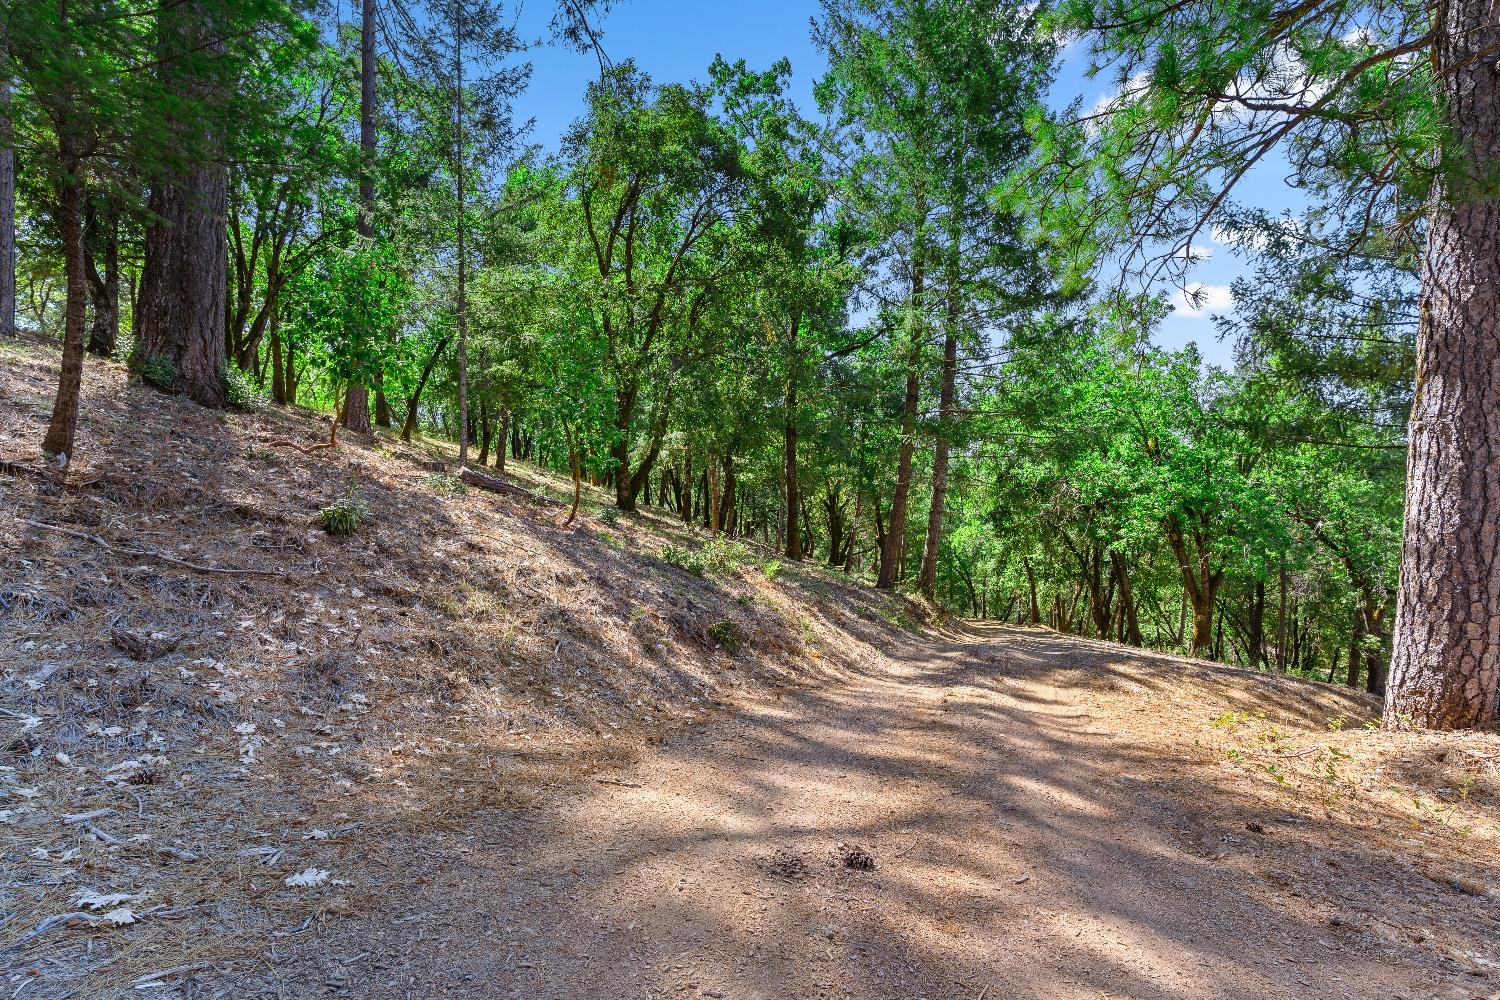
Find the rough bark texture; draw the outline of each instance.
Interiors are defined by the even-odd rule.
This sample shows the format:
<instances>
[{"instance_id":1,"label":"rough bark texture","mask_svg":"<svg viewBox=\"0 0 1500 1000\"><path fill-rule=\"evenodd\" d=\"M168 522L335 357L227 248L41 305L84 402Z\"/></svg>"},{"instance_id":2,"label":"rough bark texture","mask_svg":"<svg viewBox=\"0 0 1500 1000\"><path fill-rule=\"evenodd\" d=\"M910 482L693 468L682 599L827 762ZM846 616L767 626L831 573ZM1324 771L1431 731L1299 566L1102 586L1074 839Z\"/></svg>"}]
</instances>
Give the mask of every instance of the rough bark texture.
<instances>
[{"instance_id":1,"label":"rough bark texture","mask_svg":"<svg viewBox=\"0 0 1500 1000\"><path fill-rule=\"evenodd\" d=\"M68 458L73 456L79 410L84 348L85 311L87 298L84 262L83 214L84 196L78 160L68 147L68 138L60 140L64 176L60 198L60 220L63 237L67 293L63 350L59 382L49 425L42 447L43 454ZM59 132L67 132L66 122L61 122Z\"/></svg>"},{"instance_id":2,"label":"rough bark texture","mask_svg":"<svg viewBox=\"0 0 1500 1000\"><path fill-rule=\"evenodd\" d=\"M920 387L918 368L920 361L922 329L921 314L924 289L924 277L921 253L918 249L913 266L912 289L912 314L906 388L903 410L897 476L890 514L890 524L881 546L877 586L882 589L893 590L900 577L905 549L907 507L912 470Z\"/></svg>"},{"instance_id":3,"label":"rough bark texture","mask_svg":"<svg viewBox=\"0 0 1500 1000\"><path fill-rule=\"evenodd\" d=\"M955 413L957 360L957 328L956 303L951 303L948 328L945 334L939 416L940 425L936 436L932 480L932 494L922 562L919 577L919 590L930 600L934 600L938 557L944 528L946 497L949 476L950 434Z\"/></svg>"},{"instance_id":4,"label":"rough bark texture","mask_svg":"<svg viewBox=\"0 0 1500 1000\"><path fill-rule=\"evenodd\" d=\"M15 189L14 156L11 137L10 101L10 87L8 78L0 72L0 337L16 335ZM0 62L4 62L8 50L3 25L0 25Z\"/></svg>"},{"instance_id":5,"label":"rough bark texture","mask_svg":"<svg viewBox=\"0 0 1500 1000\"><path fill-rule=\"evenodd\" d=\"M214 135L197 135L189 123L182 123L189 163L165 174L155 184L147 206L156 220L147 231L139 304L135 326L140 348L147 356L169 359L175 371L174 389L203 406L218 408L226 404L223 370L227 362L225 335L227 288L227 206L228 170L214 150L219 144ZM222 48L210 40L214 31L191 6L165 8L159 13L162 56L169 85L190 101L204 100L211 93L208 82L174 71L177 52Z\"/></svg>"},{"instance_id":6,"label":"rough bark texture","mask_svg":"<svg viewBox=\"0 0 1500 1000\"><path fill-rule=\"evenodd\" d=\"M361 100L360 104L361 168L359 187L360 207L357 230L367 246L374 239L374 190L373 169L375 153L375 137L374 114L376 93L375 58L375 0L363 0L361 26ZM366 433L372 430L368 388L361 380L350 384L343 426L357 433ZM376 335L376 331L366 329L355 332L357 336L366 337Z\"/></svg>"},{"instance_id":7,"label":"rough bark texture","mask_svg":"<svg viewBox=\"0 0 1500 1000\"><path fill-rule=\"evenodd\" d=\"M111 357L117 348L119 333L119 264L117 224L112 207L101 211L88 212L85 236L85 272L93 307L93 321L88 335L87 351L102 357ZM103 256L103 269L101 274L98 257Z\"/></svg>"},{"instance_id":8,"label":"rough bark texture","mask_svg":"<svg viewBox=\"0 0 1500 1000\"><path fill-rule=\"evenodd\" d=\"M1385 720L1387 725L1453 729L1500 723L1500 198L1494 193L1500 165L1500 76L1486 55L1500 49L1500 0L1454 0L1439 6L1433 64L1458 152L1445 160L1444 190L1431 218L1422 280L1415 397L1411 422L1405 536Z\"/></svg>"}]
</instances>

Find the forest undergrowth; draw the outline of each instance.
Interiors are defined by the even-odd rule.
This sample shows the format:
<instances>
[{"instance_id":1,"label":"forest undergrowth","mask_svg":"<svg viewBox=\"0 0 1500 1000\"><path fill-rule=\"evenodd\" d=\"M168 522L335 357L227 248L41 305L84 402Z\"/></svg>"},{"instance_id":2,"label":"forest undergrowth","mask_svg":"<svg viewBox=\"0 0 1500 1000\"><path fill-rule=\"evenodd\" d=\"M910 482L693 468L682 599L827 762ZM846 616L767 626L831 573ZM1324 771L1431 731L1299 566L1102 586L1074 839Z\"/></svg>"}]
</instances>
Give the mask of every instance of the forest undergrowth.
<instances>
[{"instance_id":1,"label":"forest undergrowth","mask_svg":"<svg viewBox=\"0 0 1500 1000\"><path fill-rule=\"evenodd\" d=\"M667 512L612 513L603 494L586 496L582 517L565 527L567 483L515 463L509 481L533 495L488 493L455 479L447 443L344 434L337 449L301 453L327 437L327 417L305 410L216 413L129 381L123 365L89 360L81 429L85 456L60 479L20 462L0 476L0 750L0 951L14 997L96 997L178 987L265 965L347 918L397 906L389 886L428 851L451 857L455 836L599 784L668 736L728 716L743 700L847 683L888 670L888 657L964 629L917 602L813 565L791 565L752 545L716 541ZM1476 733L1431 735L1377 731L1380 703L1355 691L1057 636L1058 655L1088 654L1071 678L1104 705L1098 724L1212 771L1287 818L1278 829L1248 827L1237 836L1305 841L1358 829L1433 893L1500 902L1500 737ZM56 359L46 347L0 344L0 461L23 454L45 424ZM1500 978L1500 964L1473 954L1451 959ZM343 505L348 532L339 536L326 511ZM1167 757L1153 780L1179 781ZM1175 789L1191 797L1191 773Z\"/></svg>"}]
</instances>

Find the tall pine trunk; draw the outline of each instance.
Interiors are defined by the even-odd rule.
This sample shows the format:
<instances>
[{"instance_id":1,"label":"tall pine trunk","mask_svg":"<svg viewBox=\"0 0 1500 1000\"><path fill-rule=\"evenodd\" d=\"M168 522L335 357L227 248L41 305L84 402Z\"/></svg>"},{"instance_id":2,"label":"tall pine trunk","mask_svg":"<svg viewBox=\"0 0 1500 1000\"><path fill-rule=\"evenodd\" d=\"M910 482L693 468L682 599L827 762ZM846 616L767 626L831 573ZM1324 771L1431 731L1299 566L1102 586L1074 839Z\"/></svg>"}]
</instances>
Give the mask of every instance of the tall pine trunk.
<instances>
[{"instance_id":1,"label":"tall pine trunk","mask_svg":"<svg viewBox=\"0 0 1500 1000\"><path fill-rule=\"evenodd\" d=\"M219 408L226 404L223 370L227 362L225 339L227 284L227 205L228 171L222 160L220 135L192 135L192 123L178 122L184 133L185 163L167 171L155 183L147 205L155 220L147 231L136 329L140 350L149 357L166 359L175 371L173 389L204 406ZM160 55L167 84L190 105L213 96L210 82L192 76L183 63L186 53L220 53L224 47L195 5L162 5L159 10Z\"/></svg>"},{"instance_id":2,"label":"tall pine trunk","mask_svg":"<svg viewBox=\"0 0 1500 1000\"><path fill-rule=\"evenodd\" d=\"M15 172L10 105L10 83L8 45L4 25L0 23L0 338L16 335Z\"/></svg>"},{"instance_id":3,"label":"tall pine trunk","mask_svg":"<svg viewBox=\"0 0 1500 1000\"><path fill-rule=\"evenodd\" d=\"M1385 717L1388 726L1455 729L1500 723L1500 456L1500 200L1495 184L1500 167L1500 78L1489 55L1500 49L1500 3L1495 0L1447 0L1434 18L1433 72L1456 147L1445 159L1439 200L1430 219L1422 278L1415 392L1411 423L1404 544Z\"/></svg>"},{"instance_id":4,"label":"tall pine trunk","mask_svg":"<svg viewBox=\"0 0 1500 1000\"><path fill-rule=\"evenodd\" d=\"M466 200L464 162L465 149L463 89L464 71L463 56L464 28L461 3L454 6L454 73L455 79L454 102L455 128L454 171L457 200L456 237L457 265L456 309L458 385L459 465L468 465L468 407L466 269Z\"/></svg>"},{"instance_id":5,"label":"tall pine trunk","mask_svg":"<svg viewBox=\"0 0 1500 1000\"><path fill-rule=\"evenodd\" d=\"M956 406L957 344L959 324L961 320L960 255L962 251L961 234L955 222L949 254L946 314L939 408L939 425L935 440L931 500L922 562L918 580L921 593L930 601L934 600L938 558L943 534L949 474L951 438Z\"/></svg>"},{"instance_id":6,"label":"tall pine trunk","mask_svg":"<svg viewBox=\"0 0 1500 1000\"><path fill-rule=\"evenodd\" d=\"M367 252L374 239L374 177L375 143L374 110L376 95L375 52L376 9L374 0L362 0L361 36L360 166L358 231ZM344 425L354 432L363 433L370 431L370 413L367 387L362 380L350 384ZM377 392L377 407L385 417L382 426L389 424L389 409L382 392ZM360 328L355 335L364 338L374 335L375 331Z\"/></svg>"},{"instance_id":7,"label":"tall pine trunk","mask_svg":"<svg viewBox=\"0 0 1500 1000\"><path fill-rule=\"evenodd\" d=\"M901 440L898 453L897 478L890 513L890 523L881 548L877 585L880 589L893 590L900 578L905 548L907 508L912 471L920 384L918 368L921 356L924 279L921 251L917 249L914 254L906 387L901 424Z\"/></svg>"}]
</instances>

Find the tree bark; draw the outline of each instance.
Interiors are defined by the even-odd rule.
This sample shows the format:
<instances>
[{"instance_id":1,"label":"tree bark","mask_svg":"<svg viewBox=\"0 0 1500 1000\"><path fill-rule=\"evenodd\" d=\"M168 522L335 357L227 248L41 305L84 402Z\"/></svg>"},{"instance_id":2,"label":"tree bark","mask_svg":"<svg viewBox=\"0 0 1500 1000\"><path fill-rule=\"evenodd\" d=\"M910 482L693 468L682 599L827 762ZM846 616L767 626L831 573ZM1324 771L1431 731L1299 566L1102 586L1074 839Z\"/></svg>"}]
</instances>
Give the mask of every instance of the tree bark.
<instances>
[{"instance_id":1,"label":"tree bark","mask_svg":"<svg viewBox=\"0 0 1500 1000\"><path fill-rule=\"evenodd\" d=\"M10 77L7 68L9 60L8 41L4 26L0 23L0 337L10 337L16 335L15 178L15 167L10 107L11 95Z\"/></svg>"},{"instance_id":2,"label":"tree bark","mask_svg":"<svg viewBox=\"0 0 1500 1000\"><path fill-rule=\"evenodd\" d=\"M462 4L454 5L454 72L455 80L454 103L455 126L454 171L457 202L456 235L457 267L456 308L458 387L459 465L466 466L468 462L468 410L466 262L466 200L464 162L465 149L463 91L464 68L463 57L464 26L462 18Z\"/></svg>"},{"instance_id":3,"label":"tree bark","mask_svg":"<svg viewBox=\"0 0 1500 1000\"><path fill-rule=\"evenodd\" d=\"M783 438L785 491L785 533L786 541L784 553L787 558L800 561L803 557L801 532L797 528L796 520L800 502L798 475L798 381L796 345L799 323L794 322L789 329L787 360L788 368L785 385Z\"/></svg>"},{"instance_id":4,"label":"tree bark","mask_svg":"<svg viewBox=\"0 0 1500 1000\"><path fill-rule=\"evenodd\" d=\"M1218 591L1223 579L1223 571L1212 569L1208 539L1195 535L1191 540L1192 548L1178 516L1174 514L1167 517L1165 524L1168 539L1177 560L1186 598L1191 605L1193 625L1191 652L1194 657L1202 657L1211 653L1213 642L1213 620Z\"/></svg>"},{"instance_id":5,"label":"tree bark","mask_svg":"<svg viewBox=\"0 0 1500 1000\"><path fill-rule=\"evenodd\" d=\"M510 437L510 424L511 418L509 409L502 409L495 450L495 468L502 476L505 472L507 448Z\"/></svg>"},{"instance_id":6,"label":"tree bark","mask_svg":"<svg viewBox=\"0 0 1500 1000\"><path fill-rule=\"evenodd\" d=\"M69 120L57 121L59 150L63 173L59 196L61 229L63 237L67 293L65 309L65 328L60 376L50 421L42 446L43 454L69 461L74 456L83 369L85 314L87 291L84 270L84 240L83 227L84 193L79 158L73 149Z\"/></svg>"},{"instance_id":7,"label":"tree bark","mask_svg":"<svg viewBox=\"0 0 1500 1000\"><path fill-rule=\"evenodd\" d=\"M1124 641L1129 645L1140 647L1144 644L1139 625L1138 614L1129 575L1129 568L1124 555L1111 549L1110 555L1119 584Z\"/></svg>"},{"instance_id":8,"label":"tree bark","mask_svg":"<svg viewBox=\"0 0 1500 1000\"><path fill-rule=\"evenodd\" d=\"M374 180L375 134L374 120L376 93L376 13L375 0L361 0L361 45L360 158L358 232L367 251L374 240ZM371 429L368 389L362 379L350 384L344 425L353 432L366 433ZM389 409L381 392L377 397L378 408L382 408L386 418L382 426L389 424ZM376 331L361 328L355 335L364 338L376 335Z\"/></svg>"},{"instance_id":9,"label":"tree bark","mask_svg":"<svg viewBox=\"0 0 1500 1000\"><path fill-rule=\"evenodd\" d=\"M187 165L166 173L153 187L148 206L155 220L147 231L136 331L143 353L169 361L175 373L173 389L203 406L221 408L227 403L222 372L227 360L224 337L227 293L227 238L226 229L228 172L218 153L221 136L191 137ZM195 5L162 6L157 14L167 84L191 103L211 94L203 79L192 79L178 57L184 51L205 51L213 58L224 48Z\"/></svg>"},{"instance_id":10,"label":"tree bark","mask_svg":"<svg viewBox=\"0 0 1500 1000\"><path fill-rule=\"evenodd\" d=\"M1265 584L1263 580L1257 580L1249 602L1247 641L1247 666L1251 669L1259 669L1263 654L1264 642Z\"/></svg>"},{"instance_id":11,"label":"tree bark","mask_svg":"<svg viewBox=\"0 0 1500 1000\"><path fill-rule=\"evenodd\" d=\"M89 353L102 357L112 357L117 349L119 334L119 278L118 225L113 206L107 204L103 211L94 210L87 212L85 230L85 271L94 313L86 347ZM97 254L103 254L104 272L99 272Z\"/></svg>"},{"instance_id":12,"label":"tree bark","mask_svg":"<svg viewBox=\"0 0 1500 1000\"><path fill-rule=\"evenodd\" d=\"M930 601L934 600L938 559L945 521L951 441L956 403L957 352L959 326L962 316L960 257L962 253L962 232L959 228L961 213L954 211L949 215L952 220L951 243L948 253L945 326L939 409L939 425L934 444L934 458L930 508L922 562L918 580L920 592Z\"/></svg>"},{"instance_id":13,"label":"tree bark","mask_svg":"<svg viewBox=\"0 0 1500 1000\"><path fill-rule=\"evenodd\" d=\"M403 441L409 443L417 426L419 401L429 379L450 340L446 336L441 339L426 363L411 396L408 401L406 417L403 426L401 437Z\"/></svg>"},{"instance_id":14,"label":"tree bark","mask_svg":"<svg viewBox=\"0 0 1500 1000\"><path fill-rule=\"evenodd\" d=\"M919 261L914 267L912 312L906 386L901 425L901 441L898 454L897 477L890 513L890 522L882 547L876 587L888 590L894 589L900 577L905 549L907 508L912 471L919 397L919 365L922 325L920 320L923 285L922 267Z\"/></svg>"},{"instance_id":15,"label":"tree bark","mask_svg":"<svg viewBox=\"0 0 1500 1000\"><path fill-rule=\"evenodd\" d=\"M1461 729L1500 723L1500 434L1500 198L1493 183L1500 166L1500 81L1491 56L1500 46L1500 3L1495 0L1447 0L1436 5L1432 71L1455 147L1444 159L1439 197L1430 220L1422 274L1415 391L1410 431L1405 532L1385 721L1390 727Z\"/></svg>"}]
</instances>

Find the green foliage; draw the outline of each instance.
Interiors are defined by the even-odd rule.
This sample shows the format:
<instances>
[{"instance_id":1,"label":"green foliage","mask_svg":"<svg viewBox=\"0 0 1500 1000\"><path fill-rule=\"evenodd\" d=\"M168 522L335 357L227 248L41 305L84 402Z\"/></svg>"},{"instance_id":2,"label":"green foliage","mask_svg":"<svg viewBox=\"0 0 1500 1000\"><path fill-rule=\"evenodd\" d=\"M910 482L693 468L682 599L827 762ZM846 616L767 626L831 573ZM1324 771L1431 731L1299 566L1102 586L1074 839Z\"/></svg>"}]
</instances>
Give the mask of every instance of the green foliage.
<instances>
[{"instance_id":1,"label":"green foliage","mask_svg":"<svg viewBox=\"0 0 1500 1000\"><path fill-rule=\"evenodd\" d=\"M726 619L715 622L707 627L707 633L712 639L732 655L737 654L743 642L742 635L736 623L731 620Z\"/></svg>"},{"instance_id":2,"label":"green foliage","mask_svg":"<svg viewBox=\"0 0 1500 1000\"><path fill-rule=\"evenodd\" d=\"M221 377L224 383L226 404L233 409L248 412L260 411L269 403L269 396L256 385L245 372L231 362L226 362L221 369Z\"/></svg>"},{"instance_id":3,"label":"green foliage","mask_svg":"<svg viewBox=\"0 0 1500 1000\"><path fill-rule=\"evenodd\" d=\"M717 536L696 549L684 548L670 543L664 546L660 554L663 560L696 576L717 575L732 575L738 573L749 557L749 549L743 544Z\"/></svg>"},{"instance_id":4,"label":"green foliage","mask_svg":"<svg viewBox=\"0 0 1500 1000\"><path fill-rule=\"evenodd\" d=\"M704 567L707 572L719 575L735 575L749 559L749 549L742 543L736 542L723 537L714 537L704 544L700 551Z\"/></svg>"},{"instance_id":5,"label":"green foliage","mask_svg":"<svg viewBox=\"0 0 1500 1000\"><path fill-rule=\"evenodd\" d=\"M331 536L344 537L353 535L358 528L370 515L370 508L359 496L356 491L351 491L349 495L338 501L321 509L318 516L318 522L321 528Z\"/></svg>"},{"instance_id":6,"label":"green foliage","mask_svg":"<svg viewBox=\"0 0 1500 1000\"><path fill-rule=\"evenodd\" d=\"M127 368L145 384L169 393L174 392L176 387L177 375L175 364L171 358L163 355L152 355L146 352L140 344L136 343L127 357Z\"/></svg>"},{"instance_id":7,"label":"green foliage","mask_svg":"<svg viewBox=\"0 0 1500 1000\"><path fill-rule=\"evenodd\" d=\"M467 495L468 487L459 476L449 473L436 473L429 476L427 482L428 486L436 492L458 496Z\"/></svg>"}]
</instances>

